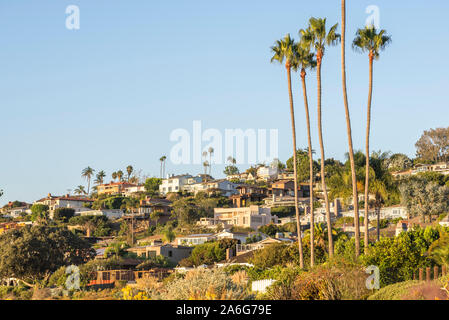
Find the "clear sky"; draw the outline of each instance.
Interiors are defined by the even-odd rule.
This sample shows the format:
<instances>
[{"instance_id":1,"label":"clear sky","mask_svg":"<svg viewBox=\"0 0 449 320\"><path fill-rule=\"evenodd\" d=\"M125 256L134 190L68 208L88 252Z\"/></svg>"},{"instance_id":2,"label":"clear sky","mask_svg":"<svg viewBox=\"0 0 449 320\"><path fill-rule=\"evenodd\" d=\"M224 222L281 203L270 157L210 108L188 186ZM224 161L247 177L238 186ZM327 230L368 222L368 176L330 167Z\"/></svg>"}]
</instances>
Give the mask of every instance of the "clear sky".
<instances>
[{"instance_id":1,"label":"clear sky","mask_svg":"<svg viewBox=\"0 0 449 320\"><path fill-rule=\"evenodd\" d=\"M33 201L49 193L62 194L85 182L80 176L81 170L87 166L106 171L109 181L111 173L130 164L150 176L159 176L160 156L169 153L173 143L169 141L170 132L178 127L192 131L192 120L202 120L203 128L279 129L279 157L284 162L291 154L290 121L285 69L270 63L270 46L288 32L296 38L298 30L305 27L310 16L327 17L329 25L340 21L340 1L249 1L176 0L172 1L131 0L72 0L4 1L0 1L0 93L1 125L0 188L5 190L0 205L12 200ZM407 1L396 0L349 0L347 6L347 38L351 41L357 28L363 26L368 15L365 10L368 5L377 5L380 10L380 25L392 35L393 43L375 64L371 149L406 153L414 157L414 144L425 128L449 126L449 110L447 94L449 88L448 25L449 4L448 0ZM326 50L323 68L323 115L326 156L343 160L347 147L347 140L341 86L340 51L338 47ZM348 89L355 149L364 148L368 75L368 57L352 51L348 42L347 53ZM298 147L306 147L305 124L299 78L295 73L293 84L297 112ZM315 73L309 73L308 84L313 131L313 143L317 147ZM73 4L80 7L80 30L69 30L65 27L66 7ZM174 165L167 161L167 173L199 173L204 169L199 165ZM212 174L222 176L223 166L214 166Z\"/></svg>"}]
</instances>

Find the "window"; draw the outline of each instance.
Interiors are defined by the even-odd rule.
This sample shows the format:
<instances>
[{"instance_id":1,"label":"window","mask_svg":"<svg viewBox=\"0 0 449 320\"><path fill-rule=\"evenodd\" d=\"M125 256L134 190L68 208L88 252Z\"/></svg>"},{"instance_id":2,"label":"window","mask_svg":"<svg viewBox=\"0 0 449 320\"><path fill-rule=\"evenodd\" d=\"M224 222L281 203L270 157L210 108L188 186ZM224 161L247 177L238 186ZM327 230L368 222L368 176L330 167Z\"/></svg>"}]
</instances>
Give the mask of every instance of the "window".
<instances>
[{"instance_id":1,"label":"window","mask_svg":"<svg viewBox=\"0 0 449 320\"><path fill-rule=\"evenodd\" d=\"M173 254L171 250L168 251L168 256L171 257L173 256Z\"/></svg>"}]
</instances>

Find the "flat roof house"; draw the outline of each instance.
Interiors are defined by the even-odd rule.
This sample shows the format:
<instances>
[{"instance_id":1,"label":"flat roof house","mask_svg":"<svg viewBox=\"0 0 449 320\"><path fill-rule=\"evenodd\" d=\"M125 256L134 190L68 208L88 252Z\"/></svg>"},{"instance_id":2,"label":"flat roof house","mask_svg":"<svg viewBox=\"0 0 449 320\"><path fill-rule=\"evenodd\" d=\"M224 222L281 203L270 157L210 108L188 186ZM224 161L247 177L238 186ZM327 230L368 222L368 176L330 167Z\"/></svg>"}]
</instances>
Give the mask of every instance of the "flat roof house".
<instances>
[{"instance_id":1,"label":"flat roof house","mask_svg":"<svg viewBox=\"0 0 449 320\"><path fill-rule=\"evenodd\" d=\"M214 223L217 224L221 223L226 227L237 226L242 227L246 227L251 228L255 230L261 226L267 225L272 222L278 223L278 217L271 215L271 208L264 208L254 205L253 206L237 208L214 208Z\"/></svg>"},{"instance_id":2,"label":"flat roof house","mask_svg":"<svg viewBox=\"0 0 449 320\"><path fill-rule=\"evenodd\" d=\"M159 245L154 245L135 247L127 249L127 251L137 254L138 257L153 258L160 255L165 257L169 260L174 263L178 263L183 259L189 257L193 249L192 247L175 245L167 244L163 244Z\"/></svg>"},{"instance_id":3,"label":"flat roof house","mask_svg":"<svg viewBox=\"0 0 449 320\"><path fill-rule=\"evenodd\" d=\"M176 240L177 244L179 245L183 245L192 246L202 244L209 241L214 240L215 240L216 237L211 233L207 234L195 234L179 237Z\"/></svg>"}]
</instances>

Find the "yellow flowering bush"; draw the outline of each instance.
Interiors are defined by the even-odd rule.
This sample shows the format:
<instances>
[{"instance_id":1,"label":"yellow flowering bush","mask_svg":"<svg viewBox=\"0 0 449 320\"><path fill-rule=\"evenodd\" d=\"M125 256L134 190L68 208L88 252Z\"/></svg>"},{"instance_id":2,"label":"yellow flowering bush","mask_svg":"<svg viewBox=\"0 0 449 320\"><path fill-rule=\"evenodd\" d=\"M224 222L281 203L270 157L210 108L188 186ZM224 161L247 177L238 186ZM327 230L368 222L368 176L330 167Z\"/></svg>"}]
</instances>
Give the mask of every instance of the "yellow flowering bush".
<instances>
[{"instance_id":1,"label":"yellow flowering bush","mask_svg":"<svg viewBox=\"0 0 449 320\"><path fill-rule=\"evenodd\" d=\"M122 292L122 299L125 300L150 300L150 298L144 291L140 291L136 290L128 285L121 290Z\"/></svg>"}]
</instances>

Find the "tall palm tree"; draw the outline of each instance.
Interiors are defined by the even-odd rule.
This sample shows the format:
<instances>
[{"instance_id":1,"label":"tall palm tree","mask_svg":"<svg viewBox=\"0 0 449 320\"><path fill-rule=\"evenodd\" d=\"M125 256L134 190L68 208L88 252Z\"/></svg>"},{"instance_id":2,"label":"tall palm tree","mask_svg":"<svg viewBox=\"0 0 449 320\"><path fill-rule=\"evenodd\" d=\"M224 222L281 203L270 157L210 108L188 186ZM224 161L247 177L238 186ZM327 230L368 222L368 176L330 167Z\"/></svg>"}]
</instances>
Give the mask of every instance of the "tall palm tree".
<instances>
[{"instance_id":1,"label":"tall palm tree","mask_svg":"<svg viewBox=\"0 0 449 320\"><path fill-rule=\"evenodd\" d=\"M81 185L80 185L74 190L75 194L81 195L82 194L86 194L85 187Z\"/></svg>"},{"instance_id":2,"label":"tall palm tree","mask_svg":"<svg viewBox=\"0 0 449 320\"><path fill-rule=\"evenodd\" d=\"M133 168L130 164L129 167L128 165L126 169L127 173L127 178L128 182L129 182L131 175L134 169Z\"/></svg>"},{"instance_id":3,"label":"tall palm tree","mask_svg":"<svg viewBox=\"0 0 449 320\"><path fill-rule=\"evenodd\" d=\"M332 228L329 202L325 179L325 158L323 136L322 132L321 105L321 73L322 61L325 51L325 46L332 46L338 44L340 37L336 30L337 30L338 24L333 25L327 33L326 28L326 19L316 18L311 18L309 21L309 26L307 30L300 30L300 34L302 37L303 46L313 46L315 50L317 62L317 79L318 97L317 102L318 124L319 139L321 154L321 180L325 203L328 232L329 257L332 258L334 253L332 234Z\"/></svg>"},{"instance_id":4,"label":"tall palm tree","mask_svg":"<svg viewBox=\"0 0 449 320\"><path fill-rule=\"evenodd\" d=\"M313 168L313 152L311 138L311 131L308 101L306 83L305 79L306 77L306 70L315 68L317 63L314 57L314 53L310 51L310 46L301 43L296 46L295 55L295 71L300 69L300 75L301 79L304 102L306 118L308 142L309 171L309 180L310 198L309 202L310 216L310 245L311 255L310 264L313 268L315 259L314 252L314 248L315 244L314 239L314 217L313 194L314 175Z\"/></svg>"},{"instance_id":5,"label":"tall palm tree","mask_svg":"<svg viewBox=\"0 0 449 320\"><path fill-rule=\"evenodd\" d=\"M355 243L355 254L357 258L360 252L360 237L359 214L357 183L352 137L352 133L348 99L346 81L345 53L346 17L346 1L342 0L341 4L342 20L341 47L341 57L342 79L343 96L344 100L345 114L347 130L348 142L349 151L348 151L351 169L352 187L352 195L354 210ZM367 250L367 245L365 245L365 250ZM365 238L367 233L365 229ZM365 218L365 223L367 221Z\"/></svg>"},{"instance_id":6,"label":"tall palm tree","mask_svg":"<svg viewBox=\"0 0 449 320\"><path fill-rule=\"evenodd\" d=\"M369 187L370 187L370 193L374 194L375 198L374 202L374 206L376 214L377 220L377 241L381 240L380 239L380 211L385 200L388 197L387 184L383 181L379 179L374 178L371 183ZM366 222L365 224L365 233L367 233ZM366 215L364 219L367 219ZM367 252L366 248L364 252Z\"/></svg>"},{"instance_id":7,"label":"tall palm tree","mask_svg":"<svg viewBox=\"0 0 449 320\"><path fill-rule=\"evenodd\" d=\"M288 33L283 39L276 41L275 45L271 49L273 53L273 57L271 58L271 62L277 61L282 65L285 59L285 67L287 72L288 88L290 106L291 124L292 128L293 148L294 177L294 183L295 207L297 223L298 237L298 247L300 262L300 268L304 268L301 227L298 204L298 188L297 165L297 161L296 156L297 152L296 145L296 131L294 111L294 105L292 92L291 75L291 70L295 61L295 48L296 46L294 41Z\"/></svg>"},{"instance_id":8,"label":"tall palm tree","mask_svg":"<svg viewBox=\"0 0 449 320\"><path fill-rule=\"evenodd\" d=\"M214 153L214 151L213 147L209 147L208 149L209 157L209 173L211 176L211 166L212 162L211 158L213 153Z\"/></svg>"},{"instance_id":9,"label":"tall palm tree","mask_svg":"<svg viewBox=\"0 0 449 320\"><path fill-rule=\"evenodd\" d=\"M117 178L117 172L113 172L111 175L113 180L115 181Z\"/></svg>"},{"instance_id":10,"label":"tall palm tree","mask_svg":"<svg viewBox=\"0 0 449 320\"><path fill-rule=\"evenodd\" d=\"M87 192L89 195L90 191L90 185L91 179L95 170L88 166L84 169L83 170L81 176L87 180L88 184L88 190Z\"/></svg>"},{"instance_id":11,"label":"tall palm tree","mask_svg":"<svg viewBox=\"0 0 449 320\"><path fill-rule=\"evenodd\" d=\"M236 163L236 159L231 156L228 156L227 160L230 164L235 165Z\"/></svg>"},{"instance_id":12,"label":"tall palm tree","mask_svg":"<svg viewBox=\"0 0 449 320\"><path fill-rule=\"evenodd\" d=\"M165 155L163 156L158 160L161 162L160 174L162 180L165 174L165 165L166 157Z\"/></svg>"},{"instance_id":13,"label":"tall palm tree","mask_svg":"<svg viewBox=\"0 0 449 320\"><path fill-rule=\"evenodd\" d=\"M203 162L204 172L205 175L207 175L207 169L210 165L208 161L207 160Z\"/></svg>"},{"instance_id":14,"label":"tall palm tree","mask_svg":"<svg viewBox=\"0 0 449 320\"><path fill-rule=\"evenodd\" d=\"M95 182L98 186L99 185L103 184L104 180L104 179L106 176L106 175L105 171L102 170L97 173Z\"/></svg>"},{"instance_id":15,"label":"tall palm tree","mask_svg":"<svg viewBox=\"0 0 449 320\"><path fill-rule=\"evenodd\" d=\"M136 198L130 198L126 200L124 205L126 210L131 216L131 231L130 229L131 237L131 247L134 243L134 217L136 212L138 212L138 208L140 207L140 201Z\"/></svg>"},{"instance_id":16,"label":"tall palm tree","mask_svg":"<svg viewBox=\"0 0 449 320\"><path fill-rule=\"evenodd\" d=\"M123 181L122 180L124 174L122 170L118 170L120 171L117 171L117 177L119 181Z\"/></svg>"},{"instance_id":17,"label":"tall palm tree","mask_svg":"<svg viewBox=\"0 0 449 320\"><path fill-rule=\"evenodd\" d=\"M368 52L369 60L369 86L367 110L366 141L366 146L365 187L365 222L364 220L365 234L364 240L366 252L368 245L368 222L369 200L369 168L370 170L369 145L370 132L371 112L372 95L373 85L373 61L379 59L379 52L385 49L387 45L391 42L391 37L387 35L385 30L381 30L378 32L374 26L367 26L363 29L358 29L356 33L356 37L353 42L353 48L358 51L364 52Z\"/></svg>"}]
</instances>

